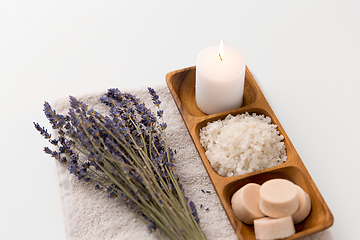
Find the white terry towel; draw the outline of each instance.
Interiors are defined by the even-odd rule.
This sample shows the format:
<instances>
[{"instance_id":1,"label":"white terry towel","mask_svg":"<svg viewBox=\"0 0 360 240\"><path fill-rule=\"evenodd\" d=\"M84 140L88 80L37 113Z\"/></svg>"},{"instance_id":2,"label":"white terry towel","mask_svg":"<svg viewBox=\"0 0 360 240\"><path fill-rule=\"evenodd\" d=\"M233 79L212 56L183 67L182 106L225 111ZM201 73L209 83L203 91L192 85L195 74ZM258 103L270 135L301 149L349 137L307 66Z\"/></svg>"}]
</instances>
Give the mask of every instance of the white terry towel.
<instances>
[{"instance_id":1,"label":"white terry towel","mask_svg":"<svg viewBox=\"0 0 360 240\"><path fill-rule=\"evenodd\" d=\"M70 174L64 165L58 163L59 183L62 198L67 240L73 240L144 239L158 239L157 235L148 233L147 226L142 222L119 201L115 199L109 199L105 193L95 190L93 184L78 180L75 176ZM164 119L168 126L166 132L170 147L178 152L175 154L178 175L185 190L185 195L191 199L196 205L200 221L200 225L208 240L236 240L237 238L216 194L204 167L169 91L167 85L153 86L162 101L161 107L164 111ZM94 93L76 97L102 114L108 114L108 108L98 100L106 91L99 93ZM156 112L146 87L132 89L118 89L124 92L132 93L145 102L146 106ZM305 238L303 240L334 240L331 230L329 229ZM58 113L67 114L69 106L68 98L57 101L51 105ZM205 194L202 190L211 192Z\"/></svg>"}]
</instances>

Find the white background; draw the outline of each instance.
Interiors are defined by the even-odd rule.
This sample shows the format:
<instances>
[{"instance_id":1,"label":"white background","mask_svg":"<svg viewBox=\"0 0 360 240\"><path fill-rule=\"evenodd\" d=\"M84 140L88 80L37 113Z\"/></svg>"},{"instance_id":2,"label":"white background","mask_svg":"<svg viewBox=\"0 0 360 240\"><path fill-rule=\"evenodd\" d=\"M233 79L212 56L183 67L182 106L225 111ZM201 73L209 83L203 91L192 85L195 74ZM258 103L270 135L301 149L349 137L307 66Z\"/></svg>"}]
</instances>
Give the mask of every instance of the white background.
<instances>
[{"instance_id":1,"label":"white background","mask_svg":"<svg viewBox=\"0 0 360 240\"><path fill-rule=\"evenodd\" d=\"M0 239L65 239L65 234L58 182L54 160L43 153L42 149L46 142L33 128L33 120L49 128L42 111L42 105L45 100L50 102L60 98L105 90L112 87L124 88L154 86L165 83L165 74L171 71L195 65L196 56L205 47L218 44L220 40L242 52L251 71L313 178L334 216L335 220L332 230L335 239L357 239L360 212L359 201L359 186L360 86L359 62L360 50L360 4L357 0L327 1L189 1L100 1L88 0L84 1L54 0L10 1L0 0L0 96L1 100L0 137Z\"/></svg>"}]
</instances>

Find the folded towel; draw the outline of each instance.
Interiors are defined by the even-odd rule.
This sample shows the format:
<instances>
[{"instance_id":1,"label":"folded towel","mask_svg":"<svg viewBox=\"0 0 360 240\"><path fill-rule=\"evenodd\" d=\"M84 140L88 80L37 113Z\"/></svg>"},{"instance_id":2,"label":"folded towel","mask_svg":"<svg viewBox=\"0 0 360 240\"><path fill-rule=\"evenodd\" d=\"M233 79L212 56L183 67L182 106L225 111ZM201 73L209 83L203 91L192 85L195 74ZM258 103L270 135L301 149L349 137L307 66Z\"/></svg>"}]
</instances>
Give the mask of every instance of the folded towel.
<instances>
[{"instance_id":1,"label":"folded towel","mask_svg":"<svg viewBox=\"0 0 360 240\"><path fill-rule=\"evenodd\" d=\"M140 220L118 200L109 198L106 194L95 190L92 184L77 180L75 176L69 174L65 166L58 163L59 183L61 192L65 222L67 240L137 239L158 239L157 235L148 233L147 226ZM187 196L196 204L200 221L201 228L209 240L233 240L237 239L233 229L224 211L193 143L168 89L165 84L153 87L162 100L161 107L164 111L164 119L168 126L166 132L170 148L176 149L176 159L177 171ZM108 108L98 100L106 91L76 97L86 103L92 108L103 114L108 114ZM156 110L152 103L146 87L133 89L119 89L124 92L130 92L142 100L147 106L155 112ZM53 108L59 113L66 115L69 107L68 99L61 99L52 104ZM329 229L305 238L305 240L329 240L334 239Z\"/></svg>"}]
</instances>

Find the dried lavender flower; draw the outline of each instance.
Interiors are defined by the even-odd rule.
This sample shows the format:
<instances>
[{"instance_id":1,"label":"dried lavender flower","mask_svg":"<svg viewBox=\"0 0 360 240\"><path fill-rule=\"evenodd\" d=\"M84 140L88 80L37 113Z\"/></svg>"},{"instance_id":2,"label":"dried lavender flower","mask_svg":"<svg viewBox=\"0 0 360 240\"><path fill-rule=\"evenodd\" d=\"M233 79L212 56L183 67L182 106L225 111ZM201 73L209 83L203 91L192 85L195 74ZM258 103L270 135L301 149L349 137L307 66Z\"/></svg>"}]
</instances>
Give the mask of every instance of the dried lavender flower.
<instances>
[{"instance_id":1,"label":"dried lavender flower","mask_svg":"<svg viewBox=\"0 0 360 240\"><path fill-rule=\"evenodd\" d=\"M33 123L37 131L53 145L57 146L57 152L45 147L44 152L67 166L70 173L75 175L80 180L93 183L96 189L107 193L110 198L116 198L121 201L138 216L142 218L148 225L149 232L155 232L158 227L169 239L206 239L198 224L199 220L196 209L195 204L184 196L184 191L179 181L174 162L174 151L168 147L165 130L167 126L164 122L158 122L163 116L164 112L160 108L161 101L153 88L147 88L153 102L158 108L156 115L149 109L135 96L129 93L123 93L116 89L109 89L105 96L101 97L100 101L109 107L109 116L104 116L94 110L89 108L86 104L70 96L70 106L68 114L64 116L56 113L46 101L44 105L44 112L50 123L57 132L58 137L53 140L47 130L37 123Z\"/></svg>"}]
</instances>

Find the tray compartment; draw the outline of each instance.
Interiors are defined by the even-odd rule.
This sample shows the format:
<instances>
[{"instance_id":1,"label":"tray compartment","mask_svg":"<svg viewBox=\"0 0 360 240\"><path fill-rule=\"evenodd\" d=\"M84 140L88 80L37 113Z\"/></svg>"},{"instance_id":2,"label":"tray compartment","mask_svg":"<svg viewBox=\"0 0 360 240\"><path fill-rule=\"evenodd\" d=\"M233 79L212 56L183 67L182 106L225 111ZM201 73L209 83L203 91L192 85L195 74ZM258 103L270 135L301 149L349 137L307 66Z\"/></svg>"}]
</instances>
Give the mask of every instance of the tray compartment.
<instances>
[{"instance_id":1,"label":"tray compartment","mask_svg":"<svg viewBox=\"0 0 360 240\"><path fill-rule=\"evenodd\" d=\"M195 82L196 68L192 67L185 71L178 71L174 73L174 77L170 81L175 93L176 97L181 104L184 111L186 111L190 115L194 117L203 117L208 115L204 113L197 107L195 99ZM248 106L254 103L258 100L260 95L259 91L253 83L252 81L245 77L244 86L244 94L242 107Z\"/></svg>"},{"instance_id":2,"label":"tray compartment","mask_svg":"<svg viewBox=\"0 0 360 240\"><path fill-rule=\"evenodd\" d=\"M233 219L234 225L241 226L241 235L246 239L255 239L254 234L254 229L252 225L243 224L234 214L231 208L231 197L240 188L249 183L256 183L260 185L271 179L280 178L289 180L300 187L311 196L312 205L312 209L308 217L302 222L295 225L296 234L287 239L296 239L306 235L308 233L313 233L321 230L323 223L330 217L322 203L321 198L317 197L317 189L311 184L311 180L307 176L299 167L289 166L278 165L280 166L265 170L260 173L236 180L232 181L223 188L223 192L221 194L225 196L224 208L230 219Z\"/></svg>"},{"instance_id":3,"label":"tray compartment","mask_svg":"<svg viewBox=\"0 0 360 240\"><path fill-rule=\"evenodd\" d=\"M195 127L194 142L199 142L200 147L198 147L198 151L208 160L206 156L205 155L205 150L202 146L200 142L200 130L210 122L210 123L215 121L224 119L230 114L234 116L248 112L250 115L254 113L258 115L264 115L271 118L272 124L278 125L277 126L277 130L279 131L280 135L283 135L284 137L283 141L285 145L286 149L287 156L287 160L286 162L290 161L291 162L293 158L294 154L294 149L291 143L287 137L285 137L286 132L285 134L285 132L275 115L271 113L264 109L260 108L243 107L229 113L230 112L223 113L220 115L215 115L205 119L204 120L199 122Z\"/></svg>"}]
</instances>

